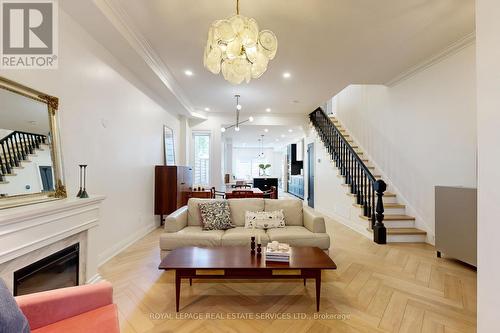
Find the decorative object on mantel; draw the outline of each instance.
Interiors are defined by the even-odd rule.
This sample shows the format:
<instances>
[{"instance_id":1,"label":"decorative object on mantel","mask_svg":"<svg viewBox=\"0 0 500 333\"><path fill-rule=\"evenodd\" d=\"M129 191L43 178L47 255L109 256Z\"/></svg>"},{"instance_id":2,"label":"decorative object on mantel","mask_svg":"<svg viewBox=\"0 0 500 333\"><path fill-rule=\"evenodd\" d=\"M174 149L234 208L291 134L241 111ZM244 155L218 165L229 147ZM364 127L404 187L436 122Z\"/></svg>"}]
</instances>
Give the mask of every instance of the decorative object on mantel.
<instances>
[{"instance_id":1,"label":"decorative object on mantel","mask_svg":"<svg viewBox=\"0 0 500 333\"><path fill-rule=\"evenodd\" d=\"M224 78L231 83L236 84L242 83L245 80L248 84L252 78L257 79L267 70L268 62L275 57L277 49L277 39L274 33L269 30L263 30L259 32L259 28L255 19L239 15L239 0L236 0L236 14L230 18L214 21L209 29L207 42L204 55L204 65L208 70L214 74L218 74L222 71Z\"/></svg>"},{"instance_id":2,"label":"decorative object on mantel","mask_svg":"<svg viewBox=\"0 0 500 333\"><path fill-rule=\"evenodd\" d=\"M87 198L89 197L87 192L86 189L86 171L87 165L79 165L80 167L81 178L83 174L83 189L79 195L76 195L80 198Z\"/></svg>"},{"instance_id":3,"label":"decorative object on mantel","mask_svg":"<svg viewBox=\"0 0 500 333\"><path fill-rule=\"evenodd\" d=\"M236 102L236 123L232 125L225 127L221 127L221 131L222 133L226 132L226 130L230 129L234 127L234 128L236 132L240 131L240 125L245 123L248 122L252 122L255 120L254 119L251 115L247 120L241 121L240 120L240 112L243 106L239 103L239 99L241 96L237 94L236 96L235 94Z\"/></svg>"},{"instance_id":4,"label":"decorative object on mantel","mask_svg":"<svg viewBox=\"0 0 500 333\"><path fill-rule=\"evenodd\" d=\"M261 245L259 242L257 245L257 258L260 258L262 255L262 250Z\"/></svg>"},{"instance_id":5,"label":"decorative object on mantel","mask_svg":"<svg viewBox=\"0 0 500 333\"><path fill-rule=\"evenodd\" d=\"M76 196L77 197L79 198L81 195L83 191L82 189L83 179L83 165L79 165L79 190Z\"/></svg>"}]
</instances>

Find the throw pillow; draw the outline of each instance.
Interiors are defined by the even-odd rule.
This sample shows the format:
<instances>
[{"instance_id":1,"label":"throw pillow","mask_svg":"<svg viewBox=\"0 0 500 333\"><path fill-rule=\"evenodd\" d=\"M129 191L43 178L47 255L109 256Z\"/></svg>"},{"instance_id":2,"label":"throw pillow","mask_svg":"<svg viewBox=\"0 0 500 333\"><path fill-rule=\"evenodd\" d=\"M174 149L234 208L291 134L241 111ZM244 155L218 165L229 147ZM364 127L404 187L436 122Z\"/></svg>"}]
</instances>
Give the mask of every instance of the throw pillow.
<instances>
[{"instance_id":1,"label":"throw pillow","mask_svg":"<svg viewBox=\"0 0 500 333\"><path fill-rule=\"evenodd\" d=\"M285 221L284 214L283 210L278 210L269 212L263 211L256 212L246 211L245 216L245 228L265 229L278 228L285 228Z\"/></svg>"},{"instance_id":2,"label":"throw pillow","mask_svg":"<svg viewBox=\"0 0 500 333\"><path fill-rule=\"evenodd\" d=\"M30 328L27 319L19 308L14 298L6 286L4 282L0 278L0 333L9 333L13 332L20 333L30 333Z\"/></svg>"},{"instance_id":3,"label":"throw pillow","mask_svg":"<svg viewBox=\"0 0 500 333\"><path fill-rule=\"evenodd\" d=\"M230 209L227 201L212 201L212 202L199 203L200 214L202 220L203 230L226 230L235 227L231 222L230 213Z\"/></svg>"}]
</instances>

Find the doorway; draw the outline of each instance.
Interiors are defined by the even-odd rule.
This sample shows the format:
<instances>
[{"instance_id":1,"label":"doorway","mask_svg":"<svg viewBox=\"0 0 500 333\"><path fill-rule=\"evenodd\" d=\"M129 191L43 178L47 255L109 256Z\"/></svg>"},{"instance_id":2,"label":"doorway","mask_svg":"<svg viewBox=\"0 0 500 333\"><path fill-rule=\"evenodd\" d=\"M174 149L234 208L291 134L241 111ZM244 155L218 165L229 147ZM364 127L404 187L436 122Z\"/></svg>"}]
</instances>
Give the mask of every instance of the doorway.
<instances>
[{"instance_id":1,"label":"doorway","mask_svg":"<svg viewBox=\"0 0 500 333\"><path fill-rule=\"evenodd\" d=\"M309 207L314 208L314 143L310 143L307 147L308 170L308 195L307 199L308 205Z\"/></svg>"}]
</instances>

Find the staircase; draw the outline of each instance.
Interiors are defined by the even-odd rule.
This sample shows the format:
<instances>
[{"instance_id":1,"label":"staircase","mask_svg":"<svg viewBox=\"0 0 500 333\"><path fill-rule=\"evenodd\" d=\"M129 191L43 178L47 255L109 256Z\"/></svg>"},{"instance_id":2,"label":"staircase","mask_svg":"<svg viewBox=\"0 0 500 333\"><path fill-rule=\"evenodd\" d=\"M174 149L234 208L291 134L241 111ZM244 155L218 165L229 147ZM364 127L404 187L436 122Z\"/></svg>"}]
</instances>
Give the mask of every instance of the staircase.
<instances>
[{"instance_id":1,"label":"staircase","mask_svg":"<svg viewBox=\"0 0 500 333\"><path fill-rule=\"evenodd\" d=\"M387 185L376 172L376 170L359 147L353 140L347 131L335 117L327 115L322 109L318 108L310 114L310 120L331 158L331 162L338 168L338 176L343 178L343 185L346 190L346 194L352 199L354 208L359 210L359 223L366 223L368 230L373 233L373 238L376 243L383 244L387 242L426 242L426 232L415 227L415 218L406 214L406 206L398 202L397 195L386 190Z\"/></svg>"},{"instance_id":2,"label":"staircase","mask_svg":"<svg viewBox=\"0 0 500 333\"><path fill-rule=\"evenodd\" d=\"M3 193L1 185L9 184L9 178L17 176L16 170L23 169L23 163L27 163L31 162L30 157L35 157L37 150L43 150L42 146L46 144L46 136L37 134L18 131L14 131L0 139L0 197L8 195L8 193Z\"/></svg>"}]
</instances>

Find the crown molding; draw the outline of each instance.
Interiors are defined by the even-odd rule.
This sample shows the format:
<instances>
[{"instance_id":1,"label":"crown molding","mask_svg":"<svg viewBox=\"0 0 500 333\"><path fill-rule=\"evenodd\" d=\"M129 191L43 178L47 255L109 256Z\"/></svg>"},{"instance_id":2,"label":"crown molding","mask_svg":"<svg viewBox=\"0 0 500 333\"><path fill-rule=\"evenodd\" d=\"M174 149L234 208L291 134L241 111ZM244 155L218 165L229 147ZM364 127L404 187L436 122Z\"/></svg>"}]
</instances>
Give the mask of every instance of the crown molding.
<instances>
[{"instance_id":1,"label":"crown molding","mask_svg":"<svg viewBox=\"0 0 500 333\"><path fill-rule=\"evenodd\" d=\"M179 102L186 110L189 115L196 118L206 118L204 112L194 108L181 87L177 82L169 68L163 61L160 56L156 53L151 44L147 39L132 22L132 21L124 9L117 1L109 0L93 0L96 6L111 23L134 50L145 62L154 73L176 98Z\"/></svg>"},{"instance_id":2,"label":"crown molding","mask_svg":"<svg viewBox=\"0 0 500 333\"><path fill-rule=\"evenodd\" d=\"M472 32L455 42L450 45L444 49L437 53L420 63L412 67L407 71L399 75L385 83L385 85L390 87L396 85L405 80L410 78L419 73L453 55L467 47L475 42L475 32Z\"/></svg>"}]
</instances>

